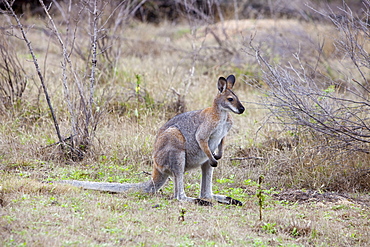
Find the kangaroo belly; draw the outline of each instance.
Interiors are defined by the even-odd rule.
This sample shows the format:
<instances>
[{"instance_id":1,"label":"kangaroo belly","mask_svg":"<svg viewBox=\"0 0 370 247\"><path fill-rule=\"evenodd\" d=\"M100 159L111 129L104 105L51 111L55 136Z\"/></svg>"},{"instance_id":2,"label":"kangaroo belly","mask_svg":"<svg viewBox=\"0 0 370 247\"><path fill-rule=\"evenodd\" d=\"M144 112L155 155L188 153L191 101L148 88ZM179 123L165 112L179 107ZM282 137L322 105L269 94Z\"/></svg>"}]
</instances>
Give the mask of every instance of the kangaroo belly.
<instances>
[{"instance_id":1,"label":"kangaroo belly","mask_svg":"<svg viewBox=\"0 0 370 247\"><path fill-rule=\"evenodd\" d=\"M199 167L203 164L208 161L208 157L203 153L198 153L198 155L194 156L195 155L189 156L188 154L186 161L185 168L186 172L188 170L194 169Z\"/></svg>"},{"instance_id":2,"label":"kangaroo belly","mask_svg":"<svg viewBox=\"0 0 370 247\"><path fill-rule=\"evenodd\" d=\"M205 154L200 148L197 142L188 142L186 145L186 156L185 170L188 170L199 167L202 164L208 160L208 158Z\"/></svg>"}]
</instances>

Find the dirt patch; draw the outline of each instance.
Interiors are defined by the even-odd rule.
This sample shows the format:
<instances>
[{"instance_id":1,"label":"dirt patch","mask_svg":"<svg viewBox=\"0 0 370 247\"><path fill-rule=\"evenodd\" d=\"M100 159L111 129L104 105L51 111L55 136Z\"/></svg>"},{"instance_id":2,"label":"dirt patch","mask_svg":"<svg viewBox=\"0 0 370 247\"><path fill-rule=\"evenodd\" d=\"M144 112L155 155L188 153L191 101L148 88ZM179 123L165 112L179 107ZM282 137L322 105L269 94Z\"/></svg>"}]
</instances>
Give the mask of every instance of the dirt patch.
<instances>
[{"instance_id":1,"label":"dirt patch","mask_svg":"<svg viewBox=\"0 0 370 247\"><path fill-rule=\"evenodd\" d=\"M314 190L298 190L290 189L292 190L287 190L273 195L274 198L278 200L291 202L298 203L321 202L325 203L326 202L336 203L337 202L346 202L358 204L363 206L370 207L370 195L363 195L354 197L348 194L335 192L321 192Z\"/></svg>"}]
</instances>

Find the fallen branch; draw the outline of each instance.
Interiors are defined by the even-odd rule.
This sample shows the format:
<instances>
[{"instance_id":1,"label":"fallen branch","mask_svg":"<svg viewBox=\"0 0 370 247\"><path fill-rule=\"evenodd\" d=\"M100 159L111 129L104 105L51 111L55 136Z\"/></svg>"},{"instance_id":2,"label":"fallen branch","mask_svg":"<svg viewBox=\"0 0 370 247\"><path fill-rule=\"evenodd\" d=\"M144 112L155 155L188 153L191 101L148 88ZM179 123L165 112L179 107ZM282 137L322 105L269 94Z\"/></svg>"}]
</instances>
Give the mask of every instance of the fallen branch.
<instances>
[{"instance_id":1,"label":"fallen branch","mask_svg":"<svg viewBox=\"0 0 370 247\"><path fill-rule=\"evenodd\" d=\"M263 160L266 158L260 157L255 157L252 156L248 157L240 157L230 158L231 161L236 160L247 160L251 159L258 160Z\"/></svg>"}]
</instances>

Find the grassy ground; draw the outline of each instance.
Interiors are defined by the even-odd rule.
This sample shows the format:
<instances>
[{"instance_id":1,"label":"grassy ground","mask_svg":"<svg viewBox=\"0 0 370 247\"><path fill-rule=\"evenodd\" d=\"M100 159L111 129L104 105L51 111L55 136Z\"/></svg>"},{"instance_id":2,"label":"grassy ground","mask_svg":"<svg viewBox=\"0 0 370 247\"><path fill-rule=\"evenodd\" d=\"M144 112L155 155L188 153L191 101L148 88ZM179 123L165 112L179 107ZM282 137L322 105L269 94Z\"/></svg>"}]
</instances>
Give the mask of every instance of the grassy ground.
<instances>
[{"instance_id":1,"label":"grassy ground","mask_svg":"<svg viewBox=\"0 0 370 247\"><path fill-rule=\"evenodd\" d=\"M120 55L114 68L100 68L97 98L107 95L103 117L100 121L89 155L81 162L64 161L57 157L59 153L57 146L52 145L57 139L43 97L38 97L39 85L23 43L13 37L13 41L23 64L35 81L28 84L20 107L5 111L0 118L0 246L7 246L366 246L370 244L370 201L368 192L355 193L356 189L332 193L326 191L341 181L345 184L347 180L338 180L342 175L333 167L311 165L328 158L322 157L316 159L310 151L315 142L301 134L299 145L291 134L272 124L266 123L266 111L255 104L261 95L251 84L260 73L254 60L242 50L248 45L247 38L257 31L256 39L264 47L268 47L271 40L274 44L269 51L273 60L282 63L287 59L284 52L300 48L306 53L313 54L309 43L302 47L297 39L304 40L321 35L320 30L332 30L327 26L300 22L293 20L250 20L237 23L228 21L227 32L222 32L222 25L202 26L174 25L166 23L155 26L133 22L121 32ZM231 196L243 202L242 208L214 203L213 207L203 207L171 200L173 186L171 180L156 196L136 193L114 194L83 190L51 182L66 179L118 182L141 182L149 179L145 172L150 172L152 147L157 129L178 111L179 106L191 110L200 109L210 105L215 94L217 77L235 74L237 78L235 91L247 109L243 115L234 117L235 125L229 134L225 155L214 172L214 192ZM40 64L46 64L44 70L63 134L67 136L69 129L68 114L61 89L60 55L57 43L51 42L47 45L48 36L45 30L35 28L29 35L35 47ZM196 197L199 193L200 171L192 171L186 174L186 195ZM369 156L355 156L347 163L349 175L353 162L366 165ZM336 59L330 56L333 46L330 42L324 48L327 61ZM30 18L29 22L41 28L45 22ZM144 101L134 101L139 89ZM260 175L265 176L261 188L257 183ZM83 68L83 62L76 58L76 64ZM277 34L272 40L268 38L271 33ZM181 102L174 91L183 97ZM262 207L262 221L259 211ZM138 77L141 81L138 89ZM259 189L263 193L258 197Z\"/></svg>"},{"instance_id":2,"label":"grassy ground","mask_svg":"<svg viewBox=\"0 0 370 247\"><path fill-rule=\"evenodd\" d=\"M32 179L22 178L11 173L3 177L3 188L1 196L2 208L0 221L1 225L1 246L170 246L316 246L365 246L369 244L369 213L368 206L360 201L339 196L327 197L320 201L312 197L300 202L289 202L289 198L283 202L270 195L277 191L265 190L266 195L262 212L263 220L259 221L259 207L255 196L256 186L247 180L242 190L231 182L220 181L215 183L216 189L243 201L244 205L239 207L216 204L212 207L202 207L187 203L181 203L170 199L172 184L168 185L160 194L152 196L135 193L113 194L82 190L61 185L43 183ZM196 195L199 188L188 182L186 187L187 193ZM45 165L38 173L63 173Z\"/></svg>"}]
</instances>

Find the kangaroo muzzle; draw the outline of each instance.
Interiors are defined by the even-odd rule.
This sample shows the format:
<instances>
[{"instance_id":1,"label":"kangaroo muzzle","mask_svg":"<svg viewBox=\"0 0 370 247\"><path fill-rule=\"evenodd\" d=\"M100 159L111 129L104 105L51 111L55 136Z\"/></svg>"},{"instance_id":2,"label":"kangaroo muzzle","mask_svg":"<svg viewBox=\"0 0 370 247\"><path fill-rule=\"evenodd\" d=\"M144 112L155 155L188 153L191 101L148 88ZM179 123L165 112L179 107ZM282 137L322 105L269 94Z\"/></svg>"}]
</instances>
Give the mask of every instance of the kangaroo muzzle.
<instances>
[{"instance_id":1,"label":"kangaroo muzzle","mask_svg":"<svg viewBox=\"0 0 370 247\"><path fill-rule=\"evenodd\" d=\"M238 113L236 114L242 114L245 110L244 106L240 104L238 107Z\"/></svg>"}]
</instances>

